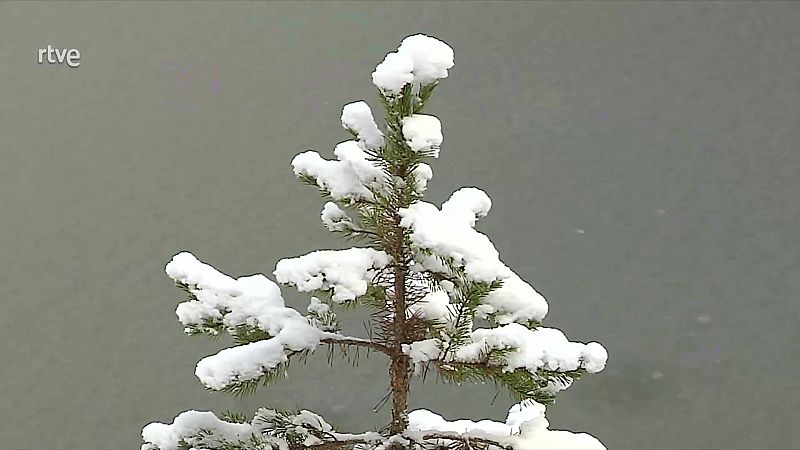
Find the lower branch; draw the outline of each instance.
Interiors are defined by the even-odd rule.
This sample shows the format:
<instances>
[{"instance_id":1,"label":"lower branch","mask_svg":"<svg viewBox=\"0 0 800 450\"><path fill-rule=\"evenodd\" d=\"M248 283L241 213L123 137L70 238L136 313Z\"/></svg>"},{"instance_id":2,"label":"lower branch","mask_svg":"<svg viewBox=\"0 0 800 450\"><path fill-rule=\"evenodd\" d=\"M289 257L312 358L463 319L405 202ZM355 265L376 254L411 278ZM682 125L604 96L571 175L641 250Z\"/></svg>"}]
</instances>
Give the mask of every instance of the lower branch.
<instances>
[{"instance_id":1,"label":"lower branch","mask_svg":"<svg viewBox=\"0 0 800 450\"><path fill-rule=\"evenodd\" d=\"M389 355L391 354L391 349L383 344L369 340L352 337L343 336L333 333L326 333L322 339L319 341L326 344L362 347L370 349Z\"/></svg>"},{"instance_id":2,"label":"lower branch","mask_svg":"<svg viewBox=\"0 0 800 450\"><path fill-rule=\"evenodd\" d=\"M462 434L446 432L428 432L422 431L417 433L411 432L407 432L386 437L377 438L374 434L370 433L361 435L346 435L335 433L325 436L333 440L310 446L308 447L318 450L337 450L344 449L357 444L376 444L380 442L386 443L394 441L404 441L421 445L431 443L425 441L444 440L458 442L465 444L468 448L472 448L472 444L477 444L481 448L485 448L491 446L506 450L513 450L512 446L484 436L473 436Z\"/></svg>"},{"instance_id":3,"label":"lower branch","mask_svg":"<svg viewBox=\"0 0 800 450\"><path fill-rule=\"evenodd\" d=\"M380 442L386 443L399 440L422 445L434 440L446 440L465 444L468 448L472 448L472 444L476 444L482 448L489 446L493 446L505 450L514 450L511 446L494 439L483 436L471 436L468 434L460 434L452 432L421 432L407 432L377 439L375 436L361 435L340 435L326 436L335 439L308 447L318 450L335 450L344 449L357 444L376 444Z\"/></svg>"},{"instance_id":4,"label":"lower branch","mask_svg":"<svg viewBox=\"0 0 800 450\"><path fill-rule=\"evenodd\" d=\"M417 441L418 438L422 442L430 440L436 440L440 439L460 442L466 444L470 449L469 444L490 445L507 450L511 450L514 448L509 445L487 437L471 436L448 432L423 433L421 437L413 438L408 436L404 436L411 440Z\"/></svg>"}]
</instances>

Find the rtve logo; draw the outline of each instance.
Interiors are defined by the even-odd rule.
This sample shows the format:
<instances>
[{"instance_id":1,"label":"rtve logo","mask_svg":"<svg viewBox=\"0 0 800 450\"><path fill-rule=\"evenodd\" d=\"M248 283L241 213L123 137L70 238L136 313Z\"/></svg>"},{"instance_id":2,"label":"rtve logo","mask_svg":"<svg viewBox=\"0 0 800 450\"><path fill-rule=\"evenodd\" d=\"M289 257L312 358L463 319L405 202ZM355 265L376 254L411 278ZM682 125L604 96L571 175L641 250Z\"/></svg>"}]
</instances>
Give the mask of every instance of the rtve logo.
<instances>
[{"instance_id":1,"label":"rtve logo","mask_svg":"<svg viewBox=\"0 0 800 450\"><path fill-rule=\"evenodd\" d=\"M77 49L54 49L50 44L45 48L38 49L38 63L43 64L44 60L44 56L46 53L46 61L50 64L61 64L66 63L70 67L74 68L80 66L80 51Z\"/></svg>"}]
</instances>

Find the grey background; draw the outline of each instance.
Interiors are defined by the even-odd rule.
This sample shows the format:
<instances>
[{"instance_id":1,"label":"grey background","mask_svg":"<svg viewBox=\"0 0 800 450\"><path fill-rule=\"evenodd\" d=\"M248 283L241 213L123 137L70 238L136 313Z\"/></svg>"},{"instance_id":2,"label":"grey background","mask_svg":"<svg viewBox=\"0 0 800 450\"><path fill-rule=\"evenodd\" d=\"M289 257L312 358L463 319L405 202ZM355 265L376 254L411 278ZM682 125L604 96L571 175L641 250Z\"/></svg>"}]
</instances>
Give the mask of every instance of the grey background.
<instances>
[{"instance_id":1,"label":"grey background","mask_svg":"<svg viewBox=\"0 0 800 450\"><path fill-rule=\"evenodd\" d=\"M185 409L252 410L261 405L310 408L327 416L343 430L356 431L385 424L388 411L369 412L385 391L384 362L376 356L351 369L345 361L328 368L323 354L291 369L289 378L246 401L204 391L193 375L195 362L222 347L218 343L183 336L172 311L182 297L162 272L172 254L187 249L232 276L272 271L276 259L342 245L317 222L321 203L316 193L294 181L289 162L296 153L313 147L325 154L347 137L338 124L341 105L362 98L379 108L369 77L375 65L407 35L422 32L439 37L455 48L456 65L429 107L444 123L445 143L428 199L439 203L460 185L478 185L494 198L494 208L479 228L493 238L505 261L547 296L552 310L545 323L562 329L574 340L600 340L610 350L609 368L574 385L547 413L553 428L591 432L611 448L799 448L798 341L800 139L800 4L791 2L645 3L150 3L99 2L95 3L0 3L0 280L3 306L0 316L0 448L137 448L141 426L155 420L168 422ZM487 386L457 387L416 383L412 406L431 408L448 417L503 419L510 401ZM82 51L80 68L36 64L36 50L49 44ZM286 290L289 303L302 308L305 298Z\"/></svg>"}]
</instances>

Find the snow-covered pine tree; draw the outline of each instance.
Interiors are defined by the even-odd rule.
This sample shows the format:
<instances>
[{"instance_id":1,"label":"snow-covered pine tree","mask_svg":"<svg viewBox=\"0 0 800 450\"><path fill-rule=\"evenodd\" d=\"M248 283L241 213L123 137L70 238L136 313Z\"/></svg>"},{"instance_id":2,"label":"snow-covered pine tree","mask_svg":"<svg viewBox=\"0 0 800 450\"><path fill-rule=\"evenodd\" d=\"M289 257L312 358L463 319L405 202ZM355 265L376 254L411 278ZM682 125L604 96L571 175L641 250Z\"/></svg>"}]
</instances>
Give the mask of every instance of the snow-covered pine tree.
<instances>
[{"instance_id":1,"label":"snow-covered pine tree","mask_svg":"<svg viewBox=\"0 0 800 450\"><path fill-rule=\"evenodd\" d=\"M167 275L190 297L175 310L187 334L232 335L235 345L198 362L195 374L207 389L237 394L250 393L284 375L289 361L304 356L322 345L343 349L362 348L388 359L388 386L393 418L384 429L356 434L338 432L320 416L307 410L285 411L261 408L252 415L187 411L177 416L172 424L152 423L143 428L144 450L211 449L477 449L604 448L596 439L586 434L548 430L543 407L581 375L603 370L608 354L600 344L569 342L561 331L539 325L549 308L544 298L500 260L497 251L487 236L475 230L476 220L488 214L492 201L483 191L472 187L458 189L440 208L421 199L433 172L427 161L438 156L442 142L441 124L435 116L421 114L440 80L446 77L453 64L453 51L447 44L422 34L405 38L396 52L388 54L371 75L384 109L385 128L379 128L368 105L362 101L344 105L341 124L354 138L334 147L335 160L327 160L312 150L297 155L292 162L297 177L317 189L327 198L320 219L329 230L363 245L344 250L323 250L279 261L273 274L277 282L312 295L305 315L285 305L278 286L262 274L233 279L185 252L176 255L166 267ZM427 410L408 411L410 377L431 372L450 382L491 382L517 399L505 422L459 420L450 422ZM344 334L336 317L343 305L371 308L370 332L366 338Z\"/></svg>"}]
</instances>

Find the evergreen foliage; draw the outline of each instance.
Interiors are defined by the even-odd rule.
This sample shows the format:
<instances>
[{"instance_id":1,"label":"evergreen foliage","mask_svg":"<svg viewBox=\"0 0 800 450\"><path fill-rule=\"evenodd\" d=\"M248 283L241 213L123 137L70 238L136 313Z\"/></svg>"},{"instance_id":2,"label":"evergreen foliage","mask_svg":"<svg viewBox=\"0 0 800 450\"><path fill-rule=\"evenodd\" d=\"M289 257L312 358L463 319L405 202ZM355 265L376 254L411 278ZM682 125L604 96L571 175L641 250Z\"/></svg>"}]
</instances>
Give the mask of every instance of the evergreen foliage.
<instances>
[{"instance_id":1,"label":"evergreen foliage","mask_svg":"<svg viewBox=\"0 0 800 450\"><path fill-rule=\"evenodd\" d=\"M417 374L425 378L430 371L446 382L490 382L519 401L531 400L544 404L553 403L556 393L588 372L582 365L573 370L554 369L543 366L535 370L509 366L509 360L519 349L511 345L488 346L476 356L465 359L458 352L474 342L473 333L479 319L492 327L503 327L496 312L481 313L489 296L504 286L504 279L479 280L468 273L463 262L445 254L421 247L412 238L412 230L402 224L403 211L423 199L421 165L438 154L438 149L413 150L404 134L404 120L424 111L439 83L438 79L426 84L407 83L396 93L379 88L378 96L384 109L383 146L361 145L367 161L383 173L381 182L364 184L370 195L337 196L318 176L296 170L299 180L317 190L325 201L335 203L348 217L338 216L332 231L344 239L390 256L390 263L373 269L364 294L340 301L334 301L330 281L310 292L315 296L304 320L319 333L319 342L328 345L328 360L343 357L357 362L360 349L389 358L389 387L383 403L392 403L392 422L378 432L355 434L338 433L320 417L307 411L280 411L262 408L251 417L238 412L225 412L217 419L208 419L193 428L187 425L182 428L178 449L250 450L265 449L392 449L409 448L488 449L511 448L505 441L477 435L429 432L410 432L407 412L410 376ZM275 338L257 318L232 325L230 318L236 315L231 306L214 306L214 313L188 324L185 329L188 335L205 335L215 339L230 334L234 345L243 348ZM283 375L291 361L304 361L311 350L286 348L284 362L262 367L260 376L235 378L217 390L235 395L253 395L259 387L269 385ZM369 308L370 316L365 338L342 336L337 314L358 307ZM446 292L450 314L434 318L421 312L429 293ZM431 339L441 353L426 361L416 361L410 355L408 345ZM176 286L186 294L189 302L203 303L198 294L205 286L176 280ZM541 324L538 319L519 320L527 330L538 330ZM153 442L143 444L145 450L172 450ZM435 261L436 269L418 264L423 257ZM355 140L360 139L359 131L347 128Z\"/></svg>"}]
</instances>

